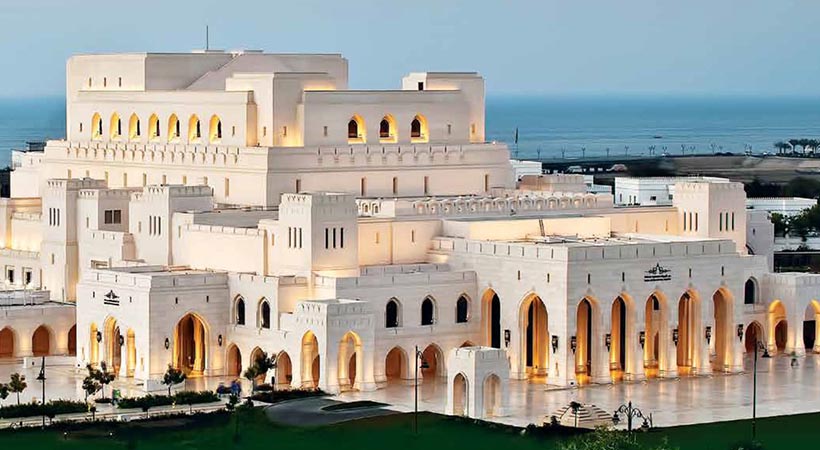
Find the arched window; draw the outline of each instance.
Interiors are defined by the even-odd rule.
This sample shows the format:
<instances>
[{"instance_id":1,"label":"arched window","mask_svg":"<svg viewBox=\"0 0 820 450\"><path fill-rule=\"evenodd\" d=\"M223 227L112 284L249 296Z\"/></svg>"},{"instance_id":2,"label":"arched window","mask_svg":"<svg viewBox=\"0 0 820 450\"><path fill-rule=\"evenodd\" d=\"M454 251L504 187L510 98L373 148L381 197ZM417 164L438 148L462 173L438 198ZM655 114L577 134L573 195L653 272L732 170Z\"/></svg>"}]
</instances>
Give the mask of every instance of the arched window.
<instances>
[{"instance_id":1,"label":"arched window","mask_svg":"<svg viewBox=\"0 0 820 450\"><path fill-rule=\"evenodd\" d=\"M259 312L259 319L260 327L264 329L270 329L271 324L270 317L271 312L269 304L267 300L263 300L260 305Z\"/></svg>"},{"instance_id":2,"label":"arched window","mask_svg":"<svg viewBox=\"0 0 820 450\"><path fill-rule=\"evenodd\" d=\"M348 123L348 143L366 143L366 130L364 120L358 115L354 115Z\"/></svg>"},{"instance_id":3,"label":"arched window","mask_svg":"<svg viewBox=\"0 0 820 450\"><path fill-rule=\"evenodd\" d=\"M138 140L141 136L141 128L139 119L136 114L132 114L129 120L129 140L133 141Z\"/></svg>"},{"instance_id":4,"label":"arched window","mask_svg":"<svg viewBox=\"0 0 820 450\"><path fill-rule=\"evenodd\" d=\"M390 299L386 305L385 314L385 324L386 328L394 328L399 327L399 317L400 309L398 301L395 299Z\"/></svg>"},{"instance_id":5,"label":"arched window","mask_svg":"<svg viewBox=\"0 0 820 450\"><path fill-rule=\"evenodd\" d=\"M238 325L245 325L245 303L243 298L239 297L236 302L235 309L235 323Z\"/></svg>"},{"instance_id":6,"label":"arched window","mask_svg":"<svg viewBox=\"0 0 820 450\"><path fill-rule=\"evenodd\" d=\"M192 115L189 120L188 129L188 142L198 142L201 138L201 124L199 119L197 115Z\"/></svg>"},{"instance_id":7,"label":"arched window","mask_svg":"<svg viewBox=\"0 0 820 450\"><path fill-rule=\"evenodd\" d=\"M119 140L122 135L122 122L120 117L118 113L113 113L110 120L110 136L112 140Z\"/></svg>"},{"instance_id":8,"label":"arched window","mask_svg":"<svg viewBox=\"0 0 820 450\"><path fill-rule=\"evenodd\" d=\"M430 297L426 297L422 303L421 308L421 325L432 325L435 320L435 306L433 301Z\"/></svg>"},{"instance_id":9,"label":"arched window","mask_svg":"<svg viewBox=\"0 0 820 450\"><path fill-rule=\"evenodd\" d=\"M391 115L387 115L382 119L380 123L379 134L380 142L387 143L396 142L397 139L395 121Z\"/></svg>"},{"instance_id":10,"label":"arched window","mask_svg":"<svg viewBox=\"0 0 820 450\"><path fill-rule=\"evenodd\" d=\"M168 126L168 134L169 134L168 138L169 142L171 142L180 139L180 123L178 118L176 114L172 114L169 119Z\"/></svg>"},{"instance_id":11,"label":"arched window","mask_svg":"<svg viewBox=\"0 0 820 450\"><path fill-rule=\"evenodd\" d=\"M428 142L428 137L427 122L424 116L420 115L416 115L411 123L411 142Z\"/></svg>"},{"instance_id":12,"label":"arched window","mask_svg":"<svg viewBox=\"0 0 820 450\"><path fill-rule=\"evenodd\" d=\"M211 117L209 127L209 141L212 143L219 143L222 138L222 124L221 119L215 115Z\"/></svg>"},{"instance_id":13,"label":"arched window","mask_svg":"<svg viewBox=\"0 0 820 450\"><path fill-rule=\"evenodd\" d=\"M159 138L161 134L160 133L160 126L158 117L154 114L152 114L149 119L149 140L155 140Z\"/></svg>"},{"instance_id":14,"label":"arched window","mask_svg":"<svg viewBox=\"0 0 820 450\"><path fill-rule=\"evenodd\" d=\"M464 323L468 322L469 314L469 300L463 294L457 299L456 312L456 323Z\"/></svg>"},{"instance_id":15,"label":"arched window","mask_svg":"<svg viewBox=\"0 0 820 450\"><path fill-rule=\"evenodd\" d=\"M101 116L97 113L95 113L92 118L92 140L98 140L102 138L103 123Z\"/></svg>"},{"instance_id":16,"label":"arched window","mask_svg":"<svg viewBox=\"0 0 820 450\"><path fill-rule=\"evenodd\" d=\"M756 289L757 287L754 278L749 278L746 282L744 288L744 304L756 304L757 294Z\"/></svg>"}]
</instances>

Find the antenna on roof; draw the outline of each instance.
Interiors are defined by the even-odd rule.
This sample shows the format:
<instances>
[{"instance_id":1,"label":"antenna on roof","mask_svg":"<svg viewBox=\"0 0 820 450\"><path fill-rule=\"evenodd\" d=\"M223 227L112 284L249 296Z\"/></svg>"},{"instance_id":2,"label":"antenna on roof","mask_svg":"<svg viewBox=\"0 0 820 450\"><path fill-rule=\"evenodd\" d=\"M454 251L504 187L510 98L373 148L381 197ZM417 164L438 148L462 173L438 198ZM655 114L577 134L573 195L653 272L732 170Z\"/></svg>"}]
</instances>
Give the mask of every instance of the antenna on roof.
<instances>
[{"instance_id":1,"label":"antenna on roof","mask_svg":"<svg viewBox=\"0 0 820 450\"><path fill-rule=\"evenodd\" d=\"M206 43L205 50L208 51L209 51L209 27L210 26L206 25L206 31L205 35L206 39Z\"/></svg>"}]
</instances>

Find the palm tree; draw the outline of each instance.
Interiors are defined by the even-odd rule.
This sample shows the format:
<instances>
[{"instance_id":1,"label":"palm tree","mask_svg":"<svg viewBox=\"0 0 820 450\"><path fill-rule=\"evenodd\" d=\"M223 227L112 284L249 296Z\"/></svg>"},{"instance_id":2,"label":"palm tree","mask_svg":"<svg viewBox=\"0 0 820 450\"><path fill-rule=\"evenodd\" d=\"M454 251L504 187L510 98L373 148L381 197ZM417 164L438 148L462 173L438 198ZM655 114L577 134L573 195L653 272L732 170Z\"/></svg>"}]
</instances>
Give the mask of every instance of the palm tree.
<instances>
[{"instance_id":1,"label":"palm tree","mask_svg":"<svg viewBox=\"0 0 820 450\"><path fill-rule=\"evenodd\" d=\"M27 384L25 380L25 376L18 373L12 373L10 377L10 381L7 386L9 391L16 394L17 398L17 404L20 405L20 394L27 388Z\"/></svg>"},{"instance_id":2,"label":"palm tree","mask_svg":"<svg viewBox=\"0 0 820 450\"><path fill-rule=\"evenodd\" d=\"M791 147L788 143L781 141L779 141L774 143L774 147L777 149L777 153L780 154L784 153L786 151Z\"/></svg>"},{"instance_id":3,"label":"palm tree","mask_svg":"<svg viewBox=\"0 0 820 450\"><path fill-rule=\"evenodd\" d=\"M799 144L799 140L797 139L790 139L787 141L790 146L791 146L792 153L794 153L796 152L796 148Z\"/></svg>"}]
</instances>

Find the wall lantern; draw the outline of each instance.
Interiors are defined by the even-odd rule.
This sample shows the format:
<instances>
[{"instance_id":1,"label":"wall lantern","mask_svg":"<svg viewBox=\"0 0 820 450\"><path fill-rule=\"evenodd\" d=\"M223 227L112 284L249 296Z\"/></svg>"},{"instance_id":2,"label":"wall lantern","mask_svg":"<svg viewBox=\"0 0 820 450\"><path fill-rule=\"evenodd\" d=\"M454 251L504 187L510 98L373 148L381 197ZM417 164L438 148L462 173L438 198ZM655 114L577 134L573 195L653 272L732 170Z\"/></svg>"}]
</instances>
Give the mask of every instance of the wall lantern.
<instances>
[{"instance_id":1,"label":"wall lantern","mask_svg":"<svg viewBox=\"0 0 820 450\"><path fill-rule=\"evenodd\" d=\"M220 335L218 335L218 345L221 347L223 344L223 337L220 333Z\"/></svg>"},{"instance_id":2,"label":"wall lantern","mask_svg":"<svg viewBox=\"0 0 820 450\"><path fill-rule=\"evenodd\" d=\"M737 327L737 335L740 341L741 340L742 342L743 335L743 331L744 327L743 324L738 324Z\"/></svg>"},{"instance_id":3,"label":"wall lantern","mask_svg":"<svg viewBox=\"0 0 820 450\"><path fill-rule=\"evenodd\" d=\"M551 340L551 342L553 353L556 353L559 345L559 337L556 335L552 335Z\"/></svg>"},{"instance_id":4,"label":"wall lantern","mask_svg":"<svg viewBox=\"0 0 820 450\"><path fill-rule=\"evenodd\" d=\"M509 347L510 342L511 338L511 332L509 329L505 329L504 331L504 335L505 347Z\"/></svg>"},{"instance_id":5,"label":"wall lantern","mask_svg":"<svg viewBox=\"0 0 820 450\"><path fill-rule=\"evenodd\" d=\"M705 329L705 338L707 342L707 344L710 344L711 343L712 333L712 327L710 326L706 326Z\"/></svg>"},{"instance_id":6,"label":"wall lantern","mask_svg":"<svg viewBox=\"0 0 820 450\"><path fill-rule=\"evenodd\" d=\"M103 337L101 332L99 331L97 331L96 334L96 340L99 344L102 341Z\"/></svg>"},{"instance_id":7,"label":"wall lantern","mask_svg":"<svg viewBox=\"0 0 820 450\"><path fill-rule=\"evenodd\" d=\"M164 346L167 351L170 347L170 342L169 338L165 338L164 345Z\"/></svg>"},{"instance_id":8,"label":"wall lantern","mask_svg":"<svg viewBox=\"0 0 820 450\"><path fill-rule=\"evenodd\" d=\"M121 335L119 335L118 340L119 346L123 346L124 344L124 337Z\"/></svg>"},{"instance_id":9,"label":"wall lantern","mask_svg":"<svg viewBox=\"0 0 820 450\"><path fill-rule=\"evenodd\" d=\"M575 354L577 349L577 337L575 336L571 336L571 340L570 344L572 353Z\"/></svg>"},{"instance_id":10,"label":"wall lantern","mask_svg":"<svg viewBox=\"0 0 820 450\"><path fill-rule=\"evenodd\" d=\"M608 352L611 351L612 340L612 336L611 333L607 333L605 336L605 344Z\"/></svg>"},{"instance_id":11,"label":"wall lantern","mask_svg":"<svg viewBox=\"0 0 820 450\"><path fill-rule=\"evenodd\" d=\"M642 349L644 349L646 341L646 332L642 330L642 331L639 332L639 342L640 344Z\"/></svg>"},{"instance_id":12,"label":"wall lantern","mask_svg":"<svg viewBox=\"0 0 820 450\"><path fill-rule=\"evenodd\" d=\"M672 338L675 346L677 346L679 341L679 332L678 328L674 328L676 329L673 329Z\"/></svg>"}]
</instances>

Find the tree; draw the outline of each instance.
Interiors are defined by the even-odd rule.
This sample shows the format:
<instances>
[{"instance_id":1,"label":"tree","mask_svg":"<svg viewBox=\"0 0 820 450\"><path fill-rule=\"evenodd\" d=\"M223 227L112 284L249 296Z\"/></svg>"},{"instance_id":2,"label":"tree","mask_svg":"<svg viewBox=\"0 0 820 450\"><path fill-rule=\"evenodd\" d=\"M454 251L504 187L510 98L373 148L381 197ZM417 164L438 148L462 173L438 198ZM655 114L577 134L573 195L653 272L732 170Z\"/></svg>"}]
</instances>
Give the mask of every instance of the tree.
<instances>
[{"instance_id":1,"label":"tree","mask_svg":"<svg viewBox=\"0 0 820 450\"><path fill-rule=\"evenodd\" d=\"M257 372L257 376L261 375L262 376L266 375L269 370L276 368L276 358L272 356L268 356L267 352L261 351L257 356L254 362L255 367Z\"/></svg>"},{"instance_id":2,"label":"tree","mask_svg":"<svg viewBox=\"0 0 820 450\"><path fill-rule=\"evenodd\" d=\"M105 395L105 386L111 383L117 377L114 373L109 371L105 362L100 362L100 369L96 369L91 364L87 365L89 376L93 377L100 385L103 393L103 398Z\"/></svg>"},{"instance_id":3,"label":"tree","mask_svg":"<svg viewBox=\"0 0 820 450\"><path fill-rule=\"evenodd\" d=\"M174 368L170 363L163 377L162 383L168 386L168 396L171 397L171 390L172 386L181 383L185 381L187 377L181 370Z\"/></svg>"},{"instance_id":4,"label":"tree","mask_svg":"<svg viewBox=\"0 0 820 450\"><path fill-rule=\"evenodd\" d=\"M20 405L20 394L27 388L27 384L25 380L25 376L18 373L12 373L10 377L10 381L7 386L9 391L16 394L17 398L17 404Z\"/></svg>"},{"instance_id":5,"label":"tree","mask_svg":"<svg viewBox=\"0 0 820 450\"><path fill-rule=\"evenodd\" d=\"M9 395L9 389L8 385L0 383L0 400L5 400Z\"/></svg>"},{"instance_id":6,"label":"tree","mask_svg":"<svg viewBox=\"0 0 820 450\"><path fill-rule=\"evenodd\" d=\"M243 374L244 377L249 380L252 384L252 390L255 390L256 386L256 379L259 375L256 364L254 364L246 369Z\"/></svg>"},{"instance_id":7,"label":"tree","mask_svg":"<svg viewBox=\"0 0 820 450\"><path fill-rule=\"evenodd\" d=\"M789 230L788 221L786 217L779 213L771 213L771 220L774 226L774 230L775 236L785 236Z\"/></svg>"},{"instance_id":8,"label":"tree","mask_svg":"<svg viewBox=\"0 0 820 450\"><path fill-rule=\"evenodd\" d=\"M102 386L93 375L89 374L89 375L85 377L82 384L82 388L85 394L85 398L86 404L88 401L88 397L94 395L100 390Z\"/></svg>"}]
</instances>

